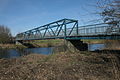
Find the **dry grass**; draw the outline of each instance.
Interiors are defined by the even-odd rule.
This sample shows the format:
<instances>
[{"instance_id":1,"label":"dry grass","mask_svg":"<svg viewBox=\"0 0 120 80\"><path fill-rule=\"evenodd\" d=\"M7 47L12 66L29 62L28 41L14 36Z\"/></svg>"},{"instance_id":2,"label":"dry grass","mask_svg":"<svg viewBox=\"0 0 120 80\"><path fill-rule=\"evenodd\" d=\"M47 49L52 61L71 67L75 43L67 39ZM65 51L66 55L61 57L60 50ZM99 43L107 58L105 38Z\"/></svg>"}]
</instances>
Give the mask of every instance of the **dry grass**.
<instances>
[{"instance_id":1,"label":"dry grass","mask_svg":"<svg viewBox=\"0 0 120 80\"><path fill-rule=\"evenodd\" d=\"M119 50L120 50L120 40L106 40L105 43L105 49L106 49Z\"/></svg>"},{"instance_id":2,"label":"dry grass","mask_svg":"<svg viewBox=\"0 0 120 80\"><path fill-rule=\"evenodd\" d=\"M0 62L0 80L120 80L120 78L118 79L119 76L118 76L120 72L119 71L119 61L120 57L118 54L117 56L114 54L106 54L100 53L102 54L87 52L75 53L70 53L66 52L68 53L61 53L49 55L50 56L44 55L32 54L16 59L1 59Z\"/></svg>"},{"instance_id":3,"label":"dry grass","mask_svg":"<svg viewBox=\"0 0 120 80\"><path fill-rule=\"evenodd\" d=\"M10 44L0 44L0 48L5 49L21 49L26 48L26 47L22 45Z\"/></svg>"},{"instance_id":4,"label":"dry grass","mask_svg":"<svg viewBox=\"0 0 120 80\"><path fill-rule=\"evenodd\" d=\"M89 44L104 44L105 42L105 40L101 40L103 39L99 40L95 39L91 39L85 40L87 39L83 39L82 41Z\"/></svg>"},{"instance_id":5,"label":"dry grass","mask_svg":"<svg viewBox=\"0 0 120 80\"><path fill-rule=\"evenodd\" d=\"M52 47L64 45L64 40L60 39L52 39L50 40L35 40L31 42L30 43L36 47Z\"/></svg>"},{"instance_id":6,"label":"dry grass","mask_svg":"<svg viewBox=\"0 0 120 80\"><path fill-rule=\"evenodd\" d=\"M13 44L0 44L0 47L3 48L14 48L16 46Z\"/></svg>"}]
</instances>

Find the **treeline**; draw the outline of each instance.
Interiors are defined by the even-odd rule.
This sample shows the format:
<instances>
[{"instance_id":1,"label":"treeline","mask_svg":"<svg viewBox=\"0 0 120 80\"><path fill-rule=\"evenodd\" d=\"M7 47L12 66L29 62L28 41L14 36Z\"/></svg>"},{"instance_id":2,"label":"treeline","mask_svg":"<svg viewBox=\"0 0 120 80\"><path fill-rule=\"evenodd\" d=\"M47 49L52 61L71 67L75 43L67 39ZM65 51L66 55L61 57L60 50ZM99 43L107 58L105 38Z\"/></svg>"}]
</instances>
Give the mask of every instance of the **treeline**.
<instances>
[{"instance_id":1,"label":"treeline","mask_svg":"<svg viewBox=\"0 0 120 80\"><path fill-rule=\"evenodd\" d=\"M2 44L13 43L13 36L12 38L11 32L9 28L3 25L0 25L0 44Z\"/></svg>"}]
</instances>

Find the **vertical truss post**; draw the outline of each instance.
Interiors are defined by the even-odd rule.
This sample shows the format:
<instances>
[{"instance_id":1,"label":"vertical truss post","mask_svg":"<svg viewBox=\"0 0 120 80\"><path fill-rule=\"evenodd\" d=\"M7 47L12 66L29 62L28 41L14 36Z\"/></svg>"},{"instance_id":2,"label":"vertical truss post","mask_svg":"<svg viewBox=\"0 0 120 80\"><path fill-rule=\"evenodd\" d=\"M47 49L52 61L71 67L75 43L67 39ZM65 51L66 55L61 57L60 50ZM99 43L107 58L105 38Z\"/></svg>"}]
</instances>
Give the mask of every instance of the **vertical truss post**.
<instances>
[{"instance_id":1,"label":"vertical truss post","mask_svg":"<svg viewBox=\"0 0 120 80\"><path fill-rule=\"evenodd\" d=\"M61 31L63 26L64 26L65 21L63 21L63 23L59 26L60 28L58 32L56 32L58 37L59 34L60 32ZM58 28L57 29L58 31Z\"/></svg>"},{"instance_id":2,"label":"vertical truss post","mask_svg":"<svg viewBox=\"0 0 120 80\"><path fill-rule=\"evenodd\" d=\"M65 39L67 35L66 32L66 20L64 20L64 37Z\"/></svg>"},{"instance_id":3,"label":"vertical truss post","mask_svg":"<svg viewBox=\"0 0 120 80\"><path fill-rule=\"evenodd\" d=\"M78 36L79 35L78 26L78 21L76 21L76 35Z\"/></svg>"},{"instance_id":4,"label":"vertical truss post","mask_svg":"<svg viewBox=\"0 0 120 80\"><path fill-rule=\"evenodd\" d=\"M58 29L60 26L58 23L59 22L56 22L58 26L56 30L55 29L55 33L57 33Z\"/></svg>"},{"instance_id":5,"label":"vertical truss post","mask_svg":"<svg viewBox=\"0 0 120 80\"><path fill-rule=\"evenodd\" d=\"M70 36L70 35L75 27L76 27L76 31L77 33L77 29L76 25L77 27L77 23L75 23L72 28L68 36Z\"/></svg>"},{"instance_id":6,"label":"vertical truss post","mask_svg":"<svg viewBox=\"0 0 120 80\"><path fill-rule=\"evenodd\" d=\"M47 28L46 28L44 33L43 38L45 38L46 33L48 29L48 25Z\"/></svg>"},{"instance_id":7,"label":"vertical truss post","mask_svg":"<svg viewBox=\"0 0 120 80\"><path fill-rule=\"evenodd\" d=\"M39 29L40 38L42 38L42 34Z\"/></svg>"},{"instance_id":8,"label":"vertical truss post","mask_svg":"<svg viewBox=\"0 0 120 80\"><path fill-rule=\"evenodd\" d=\"M55 36L56 36L54 31L50 28L55 38Z\"/></svg>"}]
</instances>

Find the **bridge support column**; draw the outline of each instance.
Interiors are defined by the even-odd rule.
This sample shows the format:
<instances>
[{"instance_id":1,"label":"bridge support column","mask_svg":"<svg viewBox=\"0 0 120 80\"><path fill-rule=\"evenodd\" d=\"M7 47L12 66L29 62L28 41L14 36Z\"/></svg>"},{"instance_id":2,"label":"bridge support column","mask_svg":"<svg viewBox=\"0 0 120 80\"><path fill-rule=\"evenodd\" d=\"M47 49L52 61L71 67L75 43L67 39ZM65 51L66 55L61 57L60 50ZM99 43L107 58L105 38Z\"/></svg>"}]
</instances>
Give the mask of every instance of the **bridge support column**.
<instances>
[{"instance_id":1,"label":"bridge support column","mask_svg":"<svg viewBox=\"0 0 120 80\"><path fill-rule=\"evenodd\" d=\"M84 41L76 40L67 40L67 43L70 51L71 49L73 52L78 51L87 51L88 49L88 44L83 42Z\"/></svg>"}]
</instances>

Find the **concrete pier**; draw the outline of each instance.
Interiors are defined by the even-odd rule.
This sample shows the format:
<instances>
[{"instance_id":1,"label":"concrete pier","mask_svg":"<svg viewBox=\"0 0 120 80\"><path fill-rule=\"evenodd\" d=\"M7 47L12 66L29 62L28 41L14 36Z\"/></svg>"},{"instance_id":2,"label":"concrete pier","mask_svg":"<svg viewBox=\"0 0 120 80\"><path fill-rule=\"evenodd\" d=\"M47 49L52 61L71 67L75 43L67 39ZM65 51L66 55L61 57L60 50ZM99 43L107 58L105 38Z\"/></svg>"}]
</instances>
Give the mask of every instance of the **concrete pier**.
<instances>
[{"instance_id":1,"label":"concrete pier","mask_svg":"<svg viewBox=\"0 0 120 80\"><path fill-rule=\"evenodd\" d=\"M66 44L69 50L73 52L80 51L87 51L88 49L88 44L83 42L84 41L76 40L66 40Z\"/></svg>"}]
</instances>

